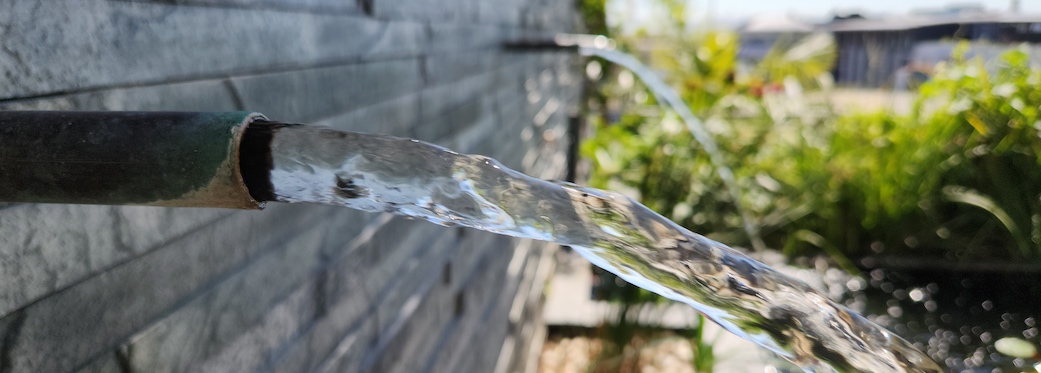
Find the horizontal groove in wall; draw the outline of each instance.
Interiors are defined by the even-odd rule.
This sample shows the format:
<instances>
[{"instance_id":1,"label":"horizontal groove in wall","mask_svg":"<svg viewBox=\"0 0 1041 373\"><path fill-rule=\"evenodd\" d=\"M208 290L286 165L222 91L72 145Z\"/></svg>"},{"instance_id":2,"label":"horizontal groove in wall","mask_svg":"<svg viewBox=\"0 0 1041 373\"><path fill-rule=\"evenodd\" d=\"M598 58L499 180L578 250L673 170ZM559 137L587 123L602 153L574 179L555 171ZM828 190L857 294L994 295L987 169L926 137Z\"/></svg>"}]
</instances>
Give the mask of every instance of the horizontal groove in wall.
<instances>
[{"instance_id":1,"label":"horizontal groove in wall","mask_svg":"<svg viewBox=\"0 0 1041 373\"><path fill-rule=\"evenodd\" d=\"M390 56L382 58L350 58L324 61L311 64L273 66L265 68L246 70L230 73L203 74L187 76L176 79L168 79L125 84L117 84L54 92L43 94L4 99L0 99L0 104L12 103L42 99L57 98L78 94L103 92L110 90L153 87L175 84L211 81L220 81L232 78L240 78L309 70L313 70L351 65L411 59L416 58L419 54L409 56Z\"/></svg>"},{"instance_id":2,"label":"horizontal groove in wall","mask_svg":"<svg viewBox=\"0 0 1041 373\"><path fill-rule=\"evenodd\" d=\"M294 4L290 2L279 3L275 2L256 4L237 3L228 1L218 2L210 2L195 0L107 0L113 2L136 3L151 3L162 5L174 6L178 8L189 7L224 9L250 11L273 11L289 13L329 15L351 15L366 16L363 10L356 6L348 7L338 6L306 5Z\"/></svg>"}]
</instances>

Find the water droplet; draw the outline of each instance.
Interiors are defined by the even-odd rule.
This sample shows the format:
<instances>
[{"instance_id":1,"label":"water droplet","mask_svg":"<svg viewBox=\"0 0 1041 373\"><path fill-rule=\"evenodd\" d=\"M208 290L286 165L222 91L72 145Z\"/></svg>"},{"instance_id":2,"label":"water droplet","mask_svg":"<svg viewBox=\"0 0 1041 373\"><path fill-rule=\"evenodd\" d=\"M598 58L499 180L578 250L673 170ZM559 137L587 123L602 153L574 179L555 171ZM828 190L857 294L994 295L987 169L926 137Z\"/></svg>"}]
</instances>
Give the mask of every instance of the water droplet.
<instances>
[{"instance_id":1,"label":"water droplet","mask_svg":"<svg viewBox=\"0 0 1041 373\"><path fill-rule=\"evenodd\" d=\"M1005 355L1018 358L1015 360L1021 360L1021 358L1030 358L1037 354L1037 348L1031 343L1021 339L1008 337L997 340L999 341L995 342L995 348L1001 353ZM1021 367L1021 363L1016 365Z\"/></svg>"},{"instance_id":2,"label":"water droplet","mask_svg":"<svg viewBox=\"0 0 1041 373\"><path fill-rule=\"evenodd\" d=\"M1029 339L1032 338L1036 337L1038 334L1038 329L1036 328L1031 328L1026 330L1022 333L1024 337Z\"/></svg>"},{"instance_id":3,"label":"water droplet","mask_svg":"<svg viewBox=\"0 0 1041 373\"><path fill-rule=\"evenodd\" d=\"M907 299L907 292L903 289L897 289L892 292L892 296L896 299L898 300L902 300Z\"/></svg>"},{"instance_id":4,"label":"water droplet","mask_svg":"<svg viewBox=\"0 0 1041 373\"><path fill-rule=\"evenodd\" d=\"M856 292L864 289L866 284L864 280L860 278L854 278L849 280L846 284L847 289L848 289L852 292Z\"/></svg>"},{"instance_id":5,"label":"water droplet","mask_svg":"<svg viewBox=\"0 0 1041 373\"><path fill-rule=\"evenodd\" d=\"M924 297L924 292L920 289L917 288L912 290L908 293L908 295L912 301L918 302L922 301Z\"/></svg>"}]
</instances>

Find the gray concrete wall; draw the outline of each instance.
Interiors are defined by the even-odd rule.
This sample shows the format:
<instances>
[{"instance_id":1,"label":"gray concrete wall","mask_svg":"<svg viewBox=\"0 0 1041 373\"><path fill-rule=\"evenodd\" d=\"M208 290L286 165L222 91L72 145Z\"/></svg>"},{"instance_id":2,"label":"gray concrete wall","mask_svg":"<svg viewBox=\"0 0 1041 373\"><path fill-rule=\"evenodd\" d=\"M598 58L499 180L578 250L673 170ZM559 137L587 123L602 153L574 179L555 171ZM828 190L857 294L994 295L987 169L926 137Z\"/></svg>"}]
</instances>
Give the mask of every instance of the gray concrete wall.
<instances>
[{"instance_id":1,"label":"gray concrete wall","mask_svg":"<svg viewBox=\"0 0 1041 373\"><path fill-rule=\"evenodd\" d=\"M331 207L273 204L263 211L67 205L0 204L0 371L5 372L365 372L503 372L523 369L538 329L542 284L552 268L549 245ZM254 110L278 120L322 124L342 129L419 138L463 151L493 156L509 166L543 178L563 178L568 111L577 103L577 57L565 52L506 52L498 45L506 39L546 37L573 29L575 15L568 0L246 0L62 1L0 0L0 110Z\"/></svg>"}]
</instances>

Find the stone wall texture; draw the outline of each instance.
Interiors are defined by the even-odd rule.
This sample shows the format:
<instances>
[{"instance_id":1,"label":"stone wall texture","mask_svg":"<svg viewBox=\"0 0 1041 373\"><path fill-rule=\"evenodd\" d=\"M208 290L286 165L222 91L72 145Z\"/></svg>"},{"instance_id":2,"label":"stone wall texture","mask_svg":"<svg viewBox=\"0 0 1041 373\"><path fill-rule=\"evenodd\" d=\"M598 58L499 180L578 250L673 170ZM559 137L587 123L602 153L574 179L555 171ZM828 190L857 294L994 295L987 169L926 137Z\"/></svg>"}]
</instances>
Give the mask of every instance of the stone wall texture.
<instances>
[{"instance_id":1,"label":"stone wall texture","mask_svg":"<svg viewBox=\"0 0 1041 373\"><path fill-rule=\"evenodd\" d=\"M269 204L264 211L0 203L0 372L505 372L530 370L531 341L539 338L543 283L552 270L551 245L344 209L312 205ZM540 178L564 178L568 118L578 101L578 57L566 51L509 51L500 46L507 40L550 38L558 32L573 32L576 17L571 0L87 0L65 1L0 0L0 110L110 110L259 111L276 120L322 124L342 129L418 138L465 152L489 155L514 168Z\"/></svg>"}]
</instances>

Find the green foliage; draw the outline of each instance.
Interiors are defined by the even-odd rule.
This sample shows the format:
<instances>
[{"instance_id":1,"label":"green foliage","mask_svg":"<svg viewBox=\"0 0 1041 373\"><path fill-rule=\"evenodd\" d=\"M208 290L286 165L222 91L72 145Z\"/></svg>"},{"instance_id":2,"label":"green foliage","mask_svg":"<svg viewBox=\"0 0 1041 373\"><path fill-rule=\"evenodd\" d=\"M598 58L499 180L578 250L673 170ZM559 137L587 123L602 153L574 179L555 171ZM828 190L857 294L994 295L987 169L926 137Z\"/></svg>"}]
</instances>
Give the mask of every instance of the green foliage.
<instances>
[{"instance_id":1,"label":"green foliage","mask_svg":"<svg viewBox=\"0 0 1041 373\"><path fill-rule=\"evenodd\" d=\"M714 137L740 184L742 205L768 225L791 220L790 214L805 210L809 197L788 186L810 182L823 182L826 178L821 174L810 180L795 179L782 183L793 176L807 173L812 165L809 161L822 159L821 149L814 146L825 141L816 134L832 112L823 101L777 94L789 87L798 87L798 82L780 77L740 74L737 61L738 39L731 33L709 32L688 36L681 41L661 42L658 48L650 52L651 65L666 72L694 113L705 120L706 128ZM725 242L738 245L747 243L733 196L728 194L707 154L698 146L678 117L654 106L653 94L647 92L648 102L621 110L626 113L614 124L597 123L597 133L584 144L581 151L594 162L590 183L597 187L629 191L650 207L682 225ZM605 90L617 93L617 87L609 86ZM792 162L794 158L808 162Z\"/></svg>"},{"instance_id":2,"label":"green foliage","mask_svg":"<svg viewBox=\"0 0 1041 373\"><path fill-rule=\"evenodd\" d=\"M982 60L966 60L959 55L937 68L935 76L921 87L911 115L903 116L888 113L856 114L837 118L829 142L830 151L823 164L830 177L828 190L836 196L815 207L816 223L811 218L795 225L820 233L850 254L863 255L873 242L876 248L898 248L896 254L945 256L952 259L1004 258L1009 259L1041 259L1041 248L1036 221L1041 213L1041 174L1037 171L1041 162L1041 140L1038 136L1038 107L1041 103L1041 71L1030 68L1025 52L1012 49L988 67Z\"/></svg>"},{"instance_id":3,"label":"green foliage","mask_svg":"<svg viewBox=\"0 0 1041 373\"><path fill-rule=\"evenodd\" d=\"M589 115L594 134L582 144L581 153L593 163L590 185L626 193L683 226L732 245L749 245L734 198L753 216L769 246L782 249L790 255L828 255L849 272L856 270L849 258L877 254L940 257L958 260L1040 260L1041 250L1041 70L1031 66L1025 51L1011 50L993 62L966 59L961 51L935 69L934 76L919 87L910 115L882 112L837 114L830 105L830 70L837 51L828 35L783 38L756 67L738 63L739 37L727 32L685 33L683 1L664 1L670 15L666 29L677 30L660 38L618 43L661 71L714 137L739 184L740 196L730 196L711 162L676 115L662 108L640 82L630 85L618 69L605 69L605 77L588 97L602 112ZM604 356L625 356L627 346L647 338L646 327L627 323L628 314L663 299L633 286L617 286L612 275L603 272L598 296L624 304L618 322L603 326ZM700 328L682 332L696 350L694 365L699 372L711 372L715 357ZM603 33L603 0L581 0L590 32Z\"/></svg>"},{"instance_id":4,"label":"green foliage","mask_svg":"<svg viewBox=\"0 0 1041 373\"><path fill-rule=\"evenodd\" d=\"M606 19L606 0L576 0L578 10L581 15L583 23L587 32L593 34L599 34L604 35L608 34L608 29Z\"/></svg>"},{"instance_id":5,"label":"green foliage","mask_svg":"<svg viewBox=\"0 0 1041 373\"><path fill-rule=\"evenodd\" d=\"M909 116L885 112L836 115L827 99L827 72L836 52L828 39L818 35L780 43L759 65L742 70L735 59L739 40L730 34L709 32L658 42L645 59L664 72L716 139L740 184L742 205L754 215L771 245L796 256L825 252L841 262L848 256L861 256L883 251L888 254L941 256L953 259L1041 259L1041 124L1041 71L1030 66L1026 52L1013 49L991 63L967 59L957 52L950 62L938 66L932 79L921 86ZM733 201L715 174L714 167L674 115L654 106L653 94L645 93L646 101L621 106L622 116L614 123L595 123L596 133L581 149L594 163L590 184L636 194L644 204L685 226L731 244L747 244ZM606 87L616 93L619 86ZM644 90L638 83L632 90Z\"/></svg>"},{"instance_id":6,"label":"green foliage","mask_svg":"<svg viewBox=\"0 0 1041 373\"><path fill-rule=\"evenodd\" d=\"M1037 224L1041 219L1041 139L1038 135L1041 100L1041 71L1030 66L1027 53L1013 48L989 65L979 59L967 60L957 51L951 62L938 66L934 77L920 88L914 111L906 117L888 115L894 126L881 128L882 149L876 152L875 168L860 171L860 189L869 192L859 195L867 202L862 224L870 232L880 228L901 233L927 250L959 258L1003 257L1013 259L1041 259L1041 231ZM918 232L893 223L913 223ZM873 173L878 182L872 182L865 173ZM845 132L836 137L854 137Z\"/></svg>"},{"instance_id":7,"label":"green foliage","mask_svg":"<svg viewBox=\"0 0 1041 373\"><path fill-rule=\"evenodd\" d=\"M698 314L698 327L688 330L680 331L681 336L687 338L692 348L693 361L692 361L695 372L702 373L712 373L714 369L716 355L713 350L714 341L708 340L704 333L705 329L703 326L709 321L704 315Z\"/></svg>"}]
</instances>

